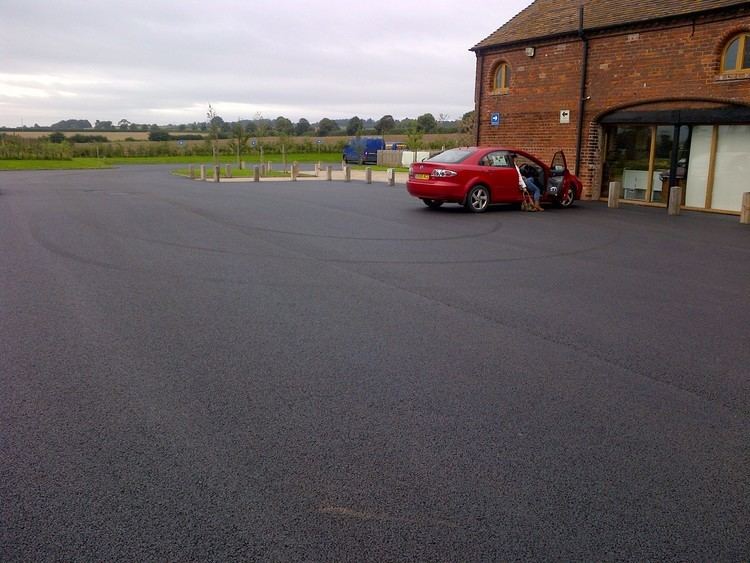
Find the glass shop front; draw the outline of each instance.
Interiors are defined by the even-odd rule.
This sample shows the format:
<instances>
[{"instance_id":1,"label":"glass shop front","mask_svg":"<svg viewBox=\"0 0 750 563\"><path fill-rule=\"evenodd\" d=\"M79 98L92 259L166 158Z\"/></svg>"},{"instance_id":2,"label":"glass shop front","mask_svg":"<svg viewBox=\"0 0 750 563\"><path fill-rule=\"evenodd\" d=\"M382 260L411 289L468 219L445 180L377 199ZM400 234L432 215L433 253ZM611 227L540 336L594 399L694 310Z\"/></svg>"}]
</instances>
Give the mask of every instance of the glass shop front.
<instances>
[{"instance_id":1,"label":"glass shop front","mask_svg":"<svg viewBox=\"0 0 750 563\"><path fill-rule=\"evenodd\" d=\"M726 109L646 112L617 112L602 119L605 137L601 196L607 197L610 182L621 182L623 200L655 205L667 205L670 186L682 186L682 205L687 209L710 210L733 213L741 210L742 193L750 191L750 108L735 107Z\"/></svg>"}]
</instances>

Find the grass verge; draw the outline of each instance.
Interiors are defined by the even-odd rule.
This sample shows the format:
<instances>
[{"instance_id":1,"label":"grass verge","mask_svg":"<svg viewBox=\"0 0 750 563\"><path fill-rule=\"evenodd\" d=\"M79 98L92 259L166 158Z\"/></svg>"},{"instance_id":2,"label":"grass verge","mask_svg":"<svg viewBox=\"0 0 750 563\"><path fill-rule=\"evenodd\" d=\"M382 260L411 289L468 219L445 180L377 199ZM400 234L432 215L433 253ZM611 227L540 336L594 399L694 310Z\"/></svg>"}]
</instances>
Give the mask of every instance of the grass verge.
<instances>
[{"instance_id":1,"label":"grass verge","mask_svg":"<svg viewBox=\"0 0 750 563\"><path fill-rule=\"evenodd\" d=\"M212 157L200 156L168 156L162 157L97 158L74 158L70 160L0 160L0 170L56 170L79 169L101 169L127 165L204 164L209 168L213 165ZM341 166L340 154L297 153L287 155L286 162L288 166L295 161L299 163L308 163L320 162L323 169L328 165ZM247 169L241 171L236 166L233 174L237 176L252 176L252 166L259 164L257 159L245 159ZM282 156L277 154L264 155L264 161L280 167L283 163ZM236 164L236 158L223 155L220 159L221 164ZM385 171L386 167L371 166L374 171ZM366 166L352 166L352 169L365 170ZM396 168L397 171L406 171L406 168ZM187 168L179 174L187 175Z\"/></svg>"},{"instance_id":2,"label":"grass verge","mask_svg":"<svg viewBox=\"0 0 750 563\"><path fill-rule=\"evenodd\" d=\"M0 170L62 170L85 169L102 169L111 168L111 164L101 159L91 158L77 158L70 160L0 160Z\"/></svg>"},{"instance_id":3,"label":"grass verge","mask_svg":"<svg viewBox=\"0 0 750 563\"><path fill-rule=\"evenodd\" d=\"M129 157L104 159L107 163L118 166L125 165L170 164L204 164L208 166L213 166L213 159L209 156L167 156L163 157ZM288 154L285 161L289 166L293 161L308 163L320 162L327 164L336 164L341 162L340 153L327 153L318 155L317 153L300 153L296 154ZM275 165L281 165L283 161L281 154L264 155L264 162L271 162ZM259 158L255 155L252 157L248 156L241 158L251 170L254 165L260 165ZM222 164L232 164L236 166L236 157L230 156L221 156L218 161Z\"/></svg>"}]
</instances>

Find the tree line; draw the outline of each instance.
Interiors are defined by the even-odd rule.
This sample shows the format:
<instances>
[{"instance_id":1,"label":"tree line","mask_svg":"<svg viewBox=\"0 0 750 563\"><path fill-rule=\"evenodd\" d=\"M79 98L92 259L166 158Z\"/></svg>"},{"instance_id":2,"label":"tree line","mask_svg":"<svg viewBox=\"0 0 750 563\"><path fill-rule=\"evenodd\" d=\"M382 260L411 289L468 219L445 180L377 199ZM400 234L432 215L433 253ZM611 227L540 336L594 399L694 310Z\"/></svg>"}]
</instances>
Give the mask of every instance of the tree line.
<instances>
[{"instance_id":1,"label":"tree line","mask_svg":"<svg viewBox=\"0 0 750 563\"><path fill-rule=\"evenodd\" d=\"M209 121L165 125L136 123L123 119L117 122L96 120L93 125L89 120L73 119L61 120L48 127L43 127L35 124L33 129L57 131L72 131L93 130L105 132L112 131L149 132L151 140L190 140L186 132L208 133L214 128L218 130L219 138L231 138L235 130L240 126L248 134L259 137L284 136L306 136L321 137L346 135L350 136L365 135L454 133L466 131L468 121L472 120L473 112L468 112L460 118L452 120L441 114L437 119L432 113L426 113L415 118L406 118L399 120L388 114L377 120L355 116L348 119L336 119L324 118L314 123L302 117L296 123L284 116L268 119L257 113L253 119L241 119L233 122L225 120L217 114Z\"/></svg>"}]
</instances>

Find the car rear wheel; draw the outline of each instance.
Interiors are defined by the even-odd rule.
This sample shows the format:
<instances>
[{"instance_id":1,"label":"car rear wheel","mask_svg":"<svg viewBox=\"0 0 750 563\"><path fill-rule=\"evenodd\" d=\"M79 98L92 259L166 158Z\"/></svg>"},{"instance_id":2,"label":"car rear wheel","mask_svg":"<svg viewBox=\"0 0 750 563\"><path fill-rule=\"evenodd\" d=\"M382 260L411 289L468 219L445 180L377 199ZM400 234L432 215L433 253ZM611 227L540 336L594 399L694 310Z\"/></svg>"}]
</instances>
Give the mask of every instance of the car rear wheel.
<instances>
[{"instance_id":1,"label":"car rear wheel","mask_svg":"<svg viewBox=\"0 0 750 563\"><path fill-rule=\"evenodd\" d=\"M422 198L423 203L429 208L432 209L436 209L442 206L444 202L443 201L426 198Z\"/></svg>"},{"instance_id":2,"label":"car rear wheel","mask_svg":"<svg viewBox=\"0 0 750 563\"><path fill-rule=\"evenodd\" d=\"M467 210L476 213L480 213L486 211L489 205L490 199L490 194L488 188L482 185L477 185L470 190L468 194L464 205Z\"/></svg>"},{"instance_id":3,"label":"car rear wheel","mask_svg":"<svg viewBox=\"0 0 750 563\"><path fill-rule=\"evenodd\" d=\"M559 201L559 205L564 208L567 208L571 206L575 200L575 189L571 188L567 190L567 191Z\"/></svg>"}]
</instances>

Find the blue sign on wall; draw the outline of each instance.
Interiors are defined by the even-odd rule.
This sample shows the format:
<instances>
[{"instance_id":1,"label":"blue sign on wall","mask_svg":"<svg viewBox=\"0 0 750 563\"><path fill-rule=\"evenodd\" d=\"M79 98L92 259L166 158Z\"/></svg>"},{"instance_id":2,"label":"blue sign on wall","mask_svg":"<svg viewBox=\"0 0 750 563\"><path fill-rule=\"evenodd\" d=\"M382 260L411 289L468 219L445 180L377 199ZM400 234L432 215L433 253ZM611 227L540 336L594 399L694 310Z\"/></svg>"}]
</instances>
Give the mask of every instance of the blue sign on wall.
<instances>
[{"instance_id":1,"label":"blue sign on wall","mask_svg":"<svg viewBox=\"0 0 750 563\"><path fill-rule=\"evenodd\" d=\"M500 113L491 113L490 124L493 126L499 126L501 119Z\"/></svg>"}]
</instances>

